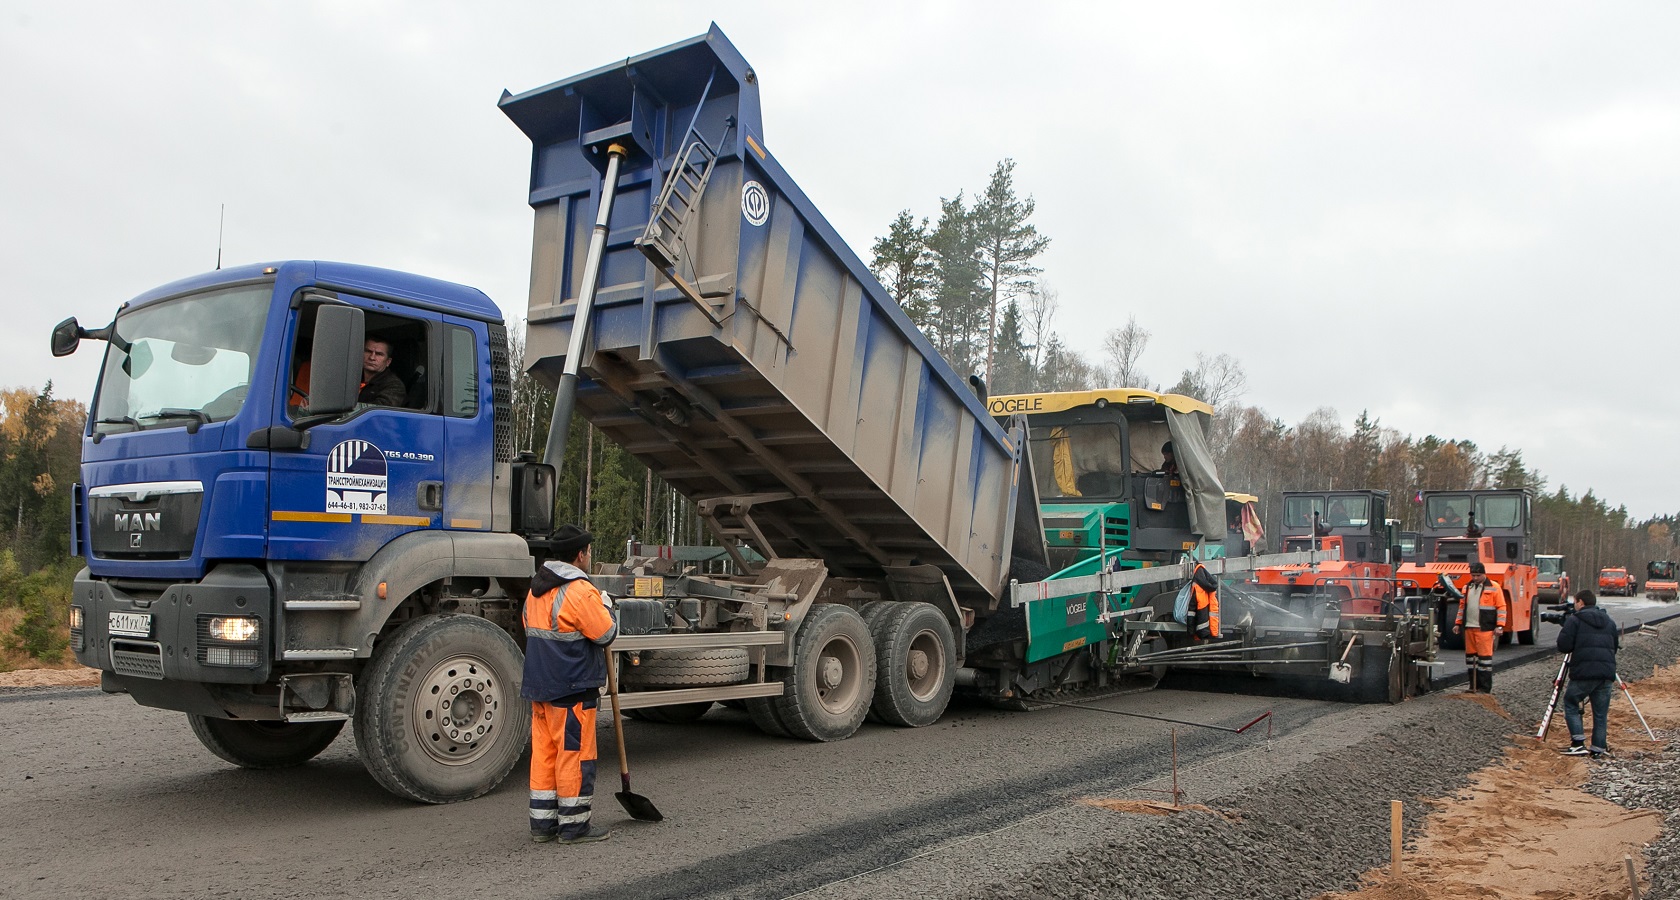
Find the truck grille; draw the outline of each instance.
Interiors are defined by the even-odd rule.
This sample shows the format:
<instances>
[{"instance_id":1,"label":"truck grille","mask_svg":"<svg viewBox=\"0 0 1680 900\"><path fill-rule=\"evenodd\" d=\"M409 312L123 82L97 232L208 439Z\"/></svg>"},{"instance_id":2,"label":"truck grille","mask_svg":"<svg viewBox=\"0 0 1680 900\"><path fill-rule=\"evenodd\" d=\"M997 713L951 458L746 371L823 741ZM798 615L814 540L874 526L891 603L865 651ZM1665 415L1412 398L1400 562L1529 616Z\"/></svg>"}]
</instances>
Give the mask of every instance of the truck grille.
<instances>
[{"instance_id":1,"label":"truck grille","mask_svg":"<svg viewBox=\"0 0 1680 900\"><path fill-rule=\"evenodd\" d=\"M117 674L159 680L164 679L161 645L155 642L130 641L113 639L111 643L111 654L113 669Z\"/></svg>"}]
</instances>

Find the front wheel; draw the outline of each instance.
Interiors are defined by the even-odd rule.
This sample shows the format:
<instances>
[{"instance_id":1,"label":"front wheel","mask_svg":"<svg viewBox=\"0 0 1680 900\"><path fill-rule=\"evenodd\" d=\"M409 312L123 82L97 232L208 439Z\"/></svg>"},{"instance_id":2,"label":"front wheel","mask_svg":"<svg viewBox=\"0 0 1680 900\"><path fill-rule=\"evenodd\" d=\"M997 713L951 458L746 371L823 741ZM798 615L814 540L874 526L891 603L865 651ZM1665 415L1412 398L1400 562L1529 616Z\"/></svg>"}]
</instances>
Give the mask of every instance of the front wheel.
<instances>
[{"instance_id":1,"label":"front wheel","mask_svg":"<svg viewBox=\"0 0 1680 900\"><path fill-rule=\"evenodd\" d=\"M506 777L527 747L530 731L530 706L519 697L523 660L513 640L497 626L474 616L445 614L419 617L382 642L360 685L354 731L364 764L376 781L396 795L426 803L449 803L487 794Z\"/></svg>"},{"instance_id":2,"label":"front wheel","mask_svg":"<svg viewBox=\"0 0 1680 900\"><path fill-rule=\"evenodd\" d=\"M188 714L191 729L200 742L217 757L240 767L252 769L273 769L297 766L313 758L326 749L343 729L343 721L290 723L282 721L254 721L232 720Z\"/></svg>"}]
</instances>

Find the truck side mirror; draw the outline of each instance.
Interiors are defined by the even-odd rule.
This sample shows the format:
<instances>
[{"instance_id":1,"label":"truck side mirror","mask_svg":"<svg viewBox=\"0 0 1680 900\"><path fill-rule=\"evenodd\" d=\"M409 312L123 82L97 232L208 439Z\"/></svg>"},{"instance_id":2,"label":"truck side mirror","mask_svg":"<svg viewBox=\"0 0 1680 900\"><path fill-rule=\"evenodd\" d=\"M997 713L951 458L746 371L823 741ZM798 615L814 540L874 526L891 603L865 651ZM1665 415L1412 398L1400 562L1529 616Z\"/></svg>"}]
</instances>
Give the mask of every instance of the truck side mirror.
<instances>
[{"instance_id":1,"label":"truck side mirror","mask_svg":"<svg viewBox=\"0 0 1680 900\"><path fill-rule=\"evenodd\" d=\"M54 357L62 357L67 356L75 352L79 345L81 330L76 317L70 317L54 327L51 337L51 349Z\"/></svg>"},{"instance_id":2,"label":"truck side mirror","mask_svg":"<svg viewBox=\"0 0 1680 900\"><path fill-rule=\"evenodd\" d=\"M1403 546L1397 543L1389 548L1390 555L1389 560L1390 564L1395 565L1399 565L1403 559Z\"/></svg>"},{"instance_id":3,"label":"truck side mirror","mask_svg":"<svg viewBox=\"0 0 1680 900\"><path fill-rule=\"evenodd\" d=\"M1505 542L1506 554L1509 559L1514 562L1518 561L1519 548L1519 542L1513 540Z\"/></svg>"},{"instance_id":4,"label":"truck side mirror","mask_svg":"<svg viewBox=\"0 0 1680 900\"><path fill-rule=\"evenodd\" d=\"M556 490L556 474L554 466L522 458L513 464L512 510L515 532L529 536L545 536L554 530L554 510Z\"/></svg>"},{"instance_id":5,"label":"truck side mirror","mask_svg":"<svg viewBox=\"0 0 1680 900\"><path fill-rule=\"evenodd\" d=\"M312 346L309 401L307 411L310 416L332 416L353 410L357 403L363 369L364 315L362 309L340 304L322 304L317 314Z\"/></svg>"}]
</instances>

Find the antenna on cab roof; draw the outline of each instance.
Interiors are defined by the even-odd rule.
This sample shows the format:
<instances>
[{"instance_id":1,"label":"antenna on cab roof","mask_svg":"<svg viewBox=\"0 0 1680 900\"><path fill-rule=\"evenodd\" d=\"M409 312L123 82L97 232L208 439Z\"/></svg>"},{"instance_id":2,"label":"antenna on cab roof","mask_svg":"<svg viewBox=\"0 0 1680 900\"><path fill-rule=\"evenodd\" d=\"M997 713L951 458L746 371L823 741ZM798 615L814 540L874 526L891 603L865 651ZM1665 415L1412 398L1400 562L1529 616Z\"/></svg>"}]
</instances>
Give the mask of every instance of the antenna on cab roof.
<instances>
[{"instance_id":1,"label":"antenna on cab roof","mask_svg":"<svg viewBox=\"0 0 1680 900\"><path fill-rule=\"evenodd\" d=\"M222 267L223 227L225 223L225 203L221 203L218 227L218 243L215 269L219 271Z\"/></svg>"}]
</instances>

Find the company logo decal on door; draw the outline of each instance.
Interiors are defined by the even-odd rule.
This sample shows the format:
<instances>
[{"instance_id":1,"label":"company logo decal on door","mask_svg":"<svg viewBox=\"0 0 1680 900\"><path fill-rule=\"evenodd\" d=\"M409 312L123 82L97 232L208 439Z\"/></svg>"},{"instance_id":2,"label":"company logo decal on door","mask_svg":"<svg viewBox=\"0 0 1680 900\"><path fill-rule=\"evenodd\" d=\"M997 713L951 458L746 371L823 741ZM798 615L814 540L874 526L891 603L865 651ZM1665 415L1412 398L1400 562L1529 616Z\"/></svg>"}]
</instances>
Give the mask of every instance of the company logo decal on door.
<instances>
[{"instance_id":1,"label":"company logo decal on door","mask_svg":"<svg viewBox=\"0 0 1680 900\"><path fill-rule=\"evenodd\" d=\"M384 453L372 443L361 440L347 440L336 445L327 455L326 492L326 512L386 514L387 509L388 472Z\"/></svg>"}]
</instances>

